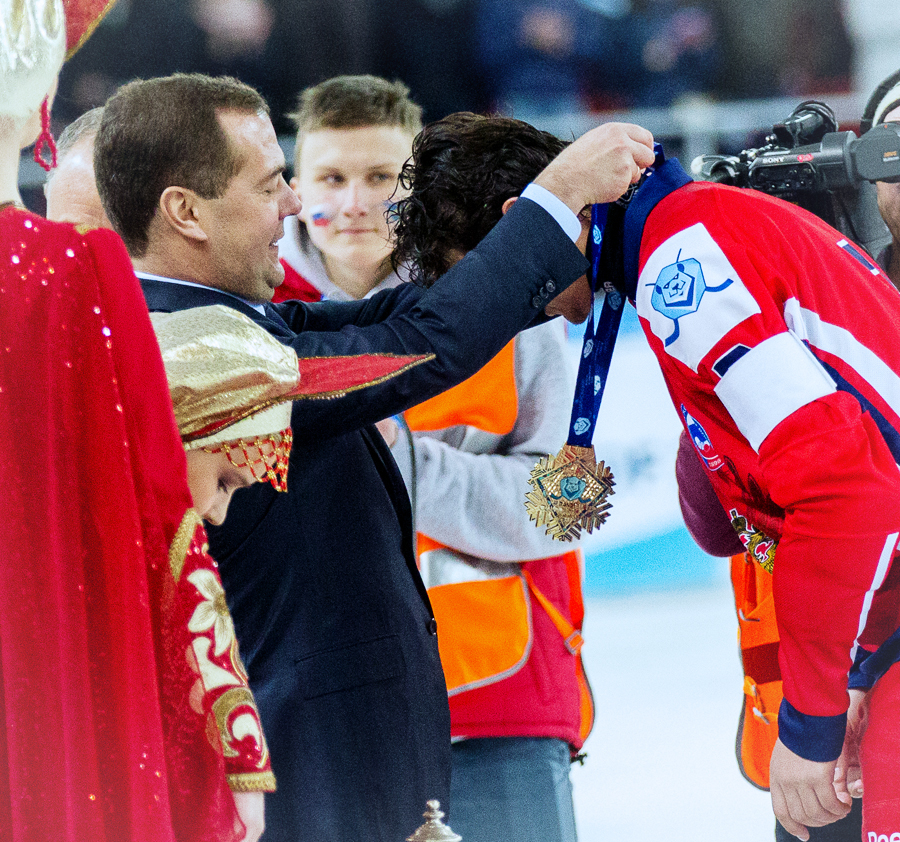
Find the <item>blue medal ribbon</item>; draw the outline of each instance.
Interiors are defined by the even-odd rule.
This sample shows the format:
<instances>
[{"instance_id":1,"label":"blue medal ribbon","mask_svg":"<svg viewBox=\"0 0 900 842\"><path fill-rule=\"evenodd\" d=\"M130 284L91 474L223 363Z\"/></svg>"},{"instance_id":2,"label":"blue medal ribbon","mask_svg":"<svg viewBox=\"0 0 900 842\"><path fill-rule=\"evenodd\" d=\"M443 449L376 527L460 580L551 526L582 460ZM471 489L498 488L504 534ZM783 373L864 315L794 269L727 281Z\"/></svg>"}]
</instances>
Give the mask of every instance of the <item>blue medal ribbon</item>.
<instances>
[{"instance_id":1,"label":"blue medal ribbon","mask_svg":"<svg viewBox=\"0 0 900 842\"><path fill-rule=\"evenodd\" d=\"M624 297L610 284L605 284L605 293L599 323L595 326L595 312L593 302L584 337L567 444L583 447L591 447L593 436L611 362L612 355L624 307ZM588 257L590 262L589 279L592 293L596 294L600 265L600 256L604 229L608 213L608 204L594 204L591 211L591 228L588 246Z\"/></svg>"},{"instance_id":2,"label":"blue medal ribbon","mask_svg":"<svg viewBox=\"0 0 900 842\"><path fill-rule=\"evenodd\" d=\"M613 351L621 321L625 298L612 284L612 279L608 279L603 285L605 294L598 324L595 328L594 302L584 337L567 444L582 447L591 447L603 394L605 389ZM590 262L589 279L592 293L596 295L600 269L600 261L604 230L608 215L609 204L594 204L591 211L591 228L587 255ZM656 158L653 166L646 171L645 177L666 161L661 144L655 143L654 148ZM638 186L633 185L621 201L628 202Z\"/></svg>"}]
</instances>

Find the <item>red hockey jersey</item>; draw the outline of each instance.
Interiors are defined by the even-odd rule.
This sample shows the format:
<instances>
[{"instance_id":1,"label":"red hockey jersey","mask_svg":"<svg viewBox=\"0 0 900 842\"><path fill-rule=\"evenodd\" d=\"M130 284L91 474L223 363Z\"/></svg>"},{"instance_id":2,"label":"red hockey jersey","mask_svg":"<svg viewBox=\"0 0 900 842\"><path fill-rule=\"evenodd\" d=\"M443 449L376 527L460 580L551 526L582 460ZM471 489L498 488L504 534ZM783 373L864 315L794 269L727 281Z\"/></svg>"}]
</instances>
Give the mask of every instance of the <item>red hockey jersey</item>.
<instances>
[{"instance_id":1,"label":"red hockey jersey","mask_svg":"<svg viewBox=\"0 0 900 842\"><path fill-rule=\"evenodd\" d=\"M900 294L864 252L819 219L794 206L753 191L690 181L675 160L654 172L637 193L626 214L624 244L626 288L661 367L675 405L746 548L766 567L774 566L774 592L781 641L779 657L786 695L779 719L781 740L794 752L810 760L833 760L839 755L844 735L848 671L859 647L874 649L900 625L899 565L892 566L900 524Z\"/></svg>"}]
</instances>

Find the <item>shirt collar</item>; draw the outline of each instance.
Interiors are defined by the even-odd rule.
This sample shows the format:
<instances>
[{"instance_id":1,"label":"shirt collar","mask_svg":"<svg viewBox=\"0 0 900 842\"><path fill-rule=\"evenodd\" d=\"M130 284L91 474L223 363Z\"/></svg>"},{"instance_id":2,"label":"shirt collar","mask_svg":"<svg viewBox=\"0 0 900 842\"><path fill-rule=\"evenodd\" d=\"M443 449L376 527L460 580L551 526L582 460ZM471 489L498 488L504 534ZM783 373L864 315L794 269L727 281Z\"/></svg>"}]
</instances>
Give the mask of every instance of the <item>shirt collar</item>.
<instances>
[{"instance_id":1,"label":"shirt collar","mask_svg":"<svg viewBox=\"0 0 900 842\"><path fill-rule=\"evenodd\" d=\"M228 295L244 303L261 314L265 315L266 313L264 305L256 302L252 302L235 295L228 291L206 285L179 279L157 275L141 271L136 271L135 274L139 279L150 280L179 285L199 288L204 289L212 289L223 294Z\"/></svg>"}]
</instances>

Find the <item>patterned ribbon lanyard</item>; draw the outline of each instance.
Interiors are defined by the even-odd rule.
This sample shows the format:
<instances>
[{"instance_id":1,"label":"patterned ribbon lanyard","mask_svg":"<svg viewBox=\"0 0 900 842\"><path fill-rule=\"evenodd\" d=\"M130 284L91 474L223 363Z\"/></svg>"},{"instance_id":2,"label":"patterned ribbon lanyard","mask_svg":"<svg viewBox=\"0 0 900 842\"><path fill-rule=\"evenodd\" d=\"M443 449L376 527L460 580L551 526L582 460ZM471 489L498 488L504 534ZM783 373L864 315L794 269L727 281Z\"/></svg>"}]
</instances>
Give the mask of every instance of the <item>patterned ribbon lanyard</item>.
<instances>
[{"instance_id":1,"label":"patterned ribbon lanyard","mask_svg":"<svg viewBox=\"0 0 900 842\"><path fill-rule=\"evenodd\" d=\"M624 298L608 281L604 286L605 293L599 323L595 329L595 316L593 303L583 342L567 445L585 448L591 447L599 411L610 367L612 355L623 312ZM592 224L589 244L590 274L589 278L592 291L595 295L599 276L601 244L608 213L608 204L599 204L592 207Z\"/></svg>"},{"instance_id":2,"label":"patterned ribbon lanyard","mask_svg":"<svg viewBox=\"0 0 900 842\"><path fill-rule=\"evenodd\" d=\"M607 281L599 325L595 326L594 303L584 337L568 439L560 452L539 461L533 470L529 481L533 489L526 494L526 508L537 527L546 527L546 533L557 540L570 541L579 537L582 529L590 532L605 521L611 505L606 499L613 491L614 480L611 471L601 462L597 463L592 440L624 306L624 298ZM589 246L590 273L589 277L592 293L596 292L599 275L601 246L608 213L607 203L592 206Z\"/></svg>"},{"instance_id":3,"label":"patterned ribbon lanyard","mask_svg":"<svg viewBox=\"0 0 900 842\"><path fill-rule=\"evenodd\" d=\"M565 542L579 537L582 529L589 533L607 519L611 504L607 499L613 492L614 481L611 470L601 462L597 463L592 441L624 305L624 296L614 288L611 277L602 283L605 294L599 322L595 329L593 304L584 339L567 443L557 455L540 460L533 470L529 482L533 489L526 494L526 508L538 527L546 527L546 534ZM588 246L591 291L595 293L600 276L601 247L608 216L609 204L592 205L590 240ZM655 164L644 172L645 179L666 161L662 146L658 143L654 145ZM639 185L633 185L617 203L627 205Z\"/></svg>"}]
</instances>

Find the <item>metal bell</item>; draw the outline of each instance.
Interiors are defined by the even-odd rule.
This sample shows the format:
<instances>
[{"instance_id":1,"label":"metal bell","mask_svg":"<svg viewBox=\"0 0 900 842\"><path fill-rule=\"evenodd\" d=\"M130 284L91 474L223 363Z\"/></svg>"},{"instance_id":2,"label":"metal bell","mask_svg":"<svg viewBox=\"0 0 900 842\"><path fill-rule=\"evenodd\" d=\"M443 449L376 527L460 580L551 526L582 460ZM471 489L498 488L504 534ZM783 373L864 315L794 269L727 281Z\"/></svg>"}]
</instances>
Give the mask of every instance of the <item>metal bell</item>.
<instances>
[{"instance_id":1,"label":"metal bell","mask_svg":"<svg viewBox=\"0 0 900 842\"><path fill-rule=\"evenodd\" d=\"M407 842L462 842L462 837L453 832L451 828L444 824L441 820L445 814L440 808L440 801L430 799L427 803L427 811L423 814L427 821L416 830L414 834L407 838Z\"/></svg>"}]
</instances>

